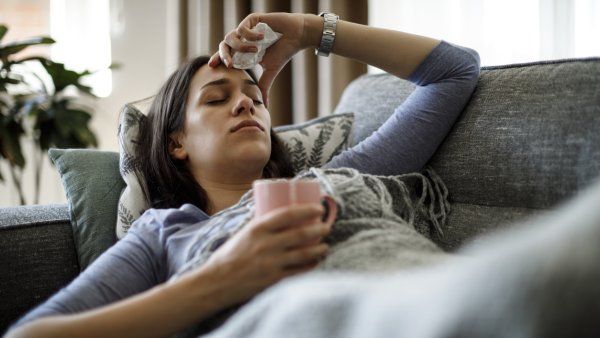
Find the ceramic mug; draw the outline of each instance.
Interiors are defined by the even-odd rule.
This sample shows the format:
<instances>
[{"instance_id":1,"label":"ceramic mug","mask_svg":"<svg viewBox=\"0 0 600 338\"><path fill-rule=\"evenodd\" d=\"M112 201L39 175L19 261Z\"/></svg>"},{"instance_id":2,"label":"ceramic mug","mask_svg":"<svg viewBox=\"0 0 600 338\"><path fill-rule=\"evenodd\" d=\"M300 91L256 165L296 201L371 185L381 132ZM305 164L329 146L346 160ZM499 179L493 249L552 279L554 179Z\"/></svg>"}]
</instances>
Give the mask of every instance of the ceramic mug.
<instances>
[{"instance_id":1,"label":"ceramic mug","mask_svg":"<svg viewBox=\"0 0 600 338\"><path fill-rule=\"evenodd\" d=\"M331 226L335 220L337 213L337 205L331 196L321 192L319 183L315 180L304 179L296 180L277 178L279 179L261 179L253 181L253 195L255 210L255 216L260 216L272 210L289 205L307 203L322 204L325 208L325 212L320 221Z\"/></svg>"}]
</instances>

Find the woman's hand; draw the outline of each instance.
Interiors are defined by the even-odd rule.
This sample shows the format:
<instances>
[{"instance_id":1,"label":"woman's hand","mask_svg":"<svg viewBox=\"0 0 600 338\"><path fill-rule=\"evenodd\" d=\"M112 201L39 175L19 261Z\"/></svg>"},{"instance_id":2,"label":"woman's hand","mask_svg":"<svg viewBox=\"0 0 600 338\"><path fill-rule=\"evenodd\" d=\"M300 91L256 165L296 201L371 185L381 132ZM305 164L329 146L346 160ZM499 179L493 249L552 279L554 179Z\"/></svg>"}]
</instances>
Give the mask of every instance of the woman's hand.
<instances>
[{"instance_id":1,"label":"woman's hand","mask_svg":"<svg viewBox=\"0 0 600 338\"><path fill-rule=\"evenodd\" d=\"M281 38L267 50L260 64L263 68L263 72L258 84L262 94L264 103L268 107L268 96L269 90L276 76L297 52L312 45L314 40L313 33L309 32L310 28L307 24L307 20L315 15L296 13L276 13L258 14L254 13L249 15L239 24L237 28L228 33L219 45L219 51L212 56L208 66L215 67L222 63L230 69L232 65L232 56L234 52L256 52L256 47L251 43L264 38L257 33L250 30L260 22L263 22L270 26L273 30L282 34ZM243 43L243 37L249 42Z\"/></svg>"},{"instance_id":2,"label":"woman's hand","mask_svg":"<svg viewBox=\"0 0 600 338\"><path fill-rule=\"evenodd\" d=\"M330 226L320 221L324 211L323 205L317 204L300 204L276 209L259 217L253 218L248 225L239 231L215 251L203 267L204 273L209 272L211 276L210 280L221 285L225 299L220 300L227 304L235 304L249 299L265 288L286 277L313 269L326 253L328 248L327 244L320 243L321 239L330 232Z\"/></svg>"}]
</instances>

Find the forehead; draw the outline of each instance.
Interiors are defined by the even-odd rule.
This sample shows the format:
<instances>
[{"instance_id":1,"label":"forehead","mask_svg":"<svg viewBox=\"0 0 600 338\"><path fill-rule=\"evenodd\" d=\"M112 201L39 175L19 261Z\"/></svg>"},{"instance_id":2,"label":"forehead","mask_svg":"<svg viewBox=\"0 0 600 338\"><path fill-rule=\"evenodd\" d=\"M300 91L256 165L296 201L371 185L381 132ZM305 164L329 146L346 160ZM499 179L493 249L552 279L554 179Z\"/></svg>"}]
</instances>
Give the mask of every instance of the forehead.
<instances>
[{"instance_id":1,"label":"forehead","mask_svg":"<svg viewBox=\"0 0 600 338\"><path fill-rule=\"evenodd\" d=\"M208 83L219 79L226 78L232 81L236 82L242 80L248 79L253 80L246 71L239 69L232 68L228 68L221 64L218 66L213 68L205 64L194 74L192 81L191 86L198 89Z\"/></svg>"}]
</instances>

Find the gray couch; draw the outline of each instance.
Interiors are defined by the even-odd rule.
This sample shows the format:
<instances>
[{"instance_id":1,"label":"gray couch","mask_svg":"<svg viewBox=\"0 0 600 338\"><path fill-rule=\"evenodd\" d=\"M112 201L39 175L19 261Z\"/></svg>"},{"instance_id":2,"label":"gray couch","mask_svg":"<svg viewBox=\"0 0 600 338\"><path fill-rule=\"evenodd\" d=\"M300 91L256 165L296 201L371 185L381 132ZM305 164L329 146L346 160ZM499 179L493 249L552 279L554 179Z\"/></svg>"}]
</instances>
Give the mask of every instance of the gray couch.
<instances>
[{"instance_id":1,"label":"gray couch","mask_svg":"<svg viewBox=\"0 0 600 338\"><path fill-rule=\"evenodd\" d=\"M451 210L443 239L431 234L439 245L447 251L453 251L465 243L476 241L489 231L514 224L527 227L528 220L570 198L600 175L600 58L587 58L490 67L483 67L478 85L468 105L445 140L428 163L440 176L448 187ZM67 205L40 205L0 209L0 300L0 332L20 316L78 276L79 270ZM356 112L354 144L365 138L382 124L414 88L412 84L386 74L364 76L354 81L345 92L334 113Z\"/></svg>"}]
</instances>

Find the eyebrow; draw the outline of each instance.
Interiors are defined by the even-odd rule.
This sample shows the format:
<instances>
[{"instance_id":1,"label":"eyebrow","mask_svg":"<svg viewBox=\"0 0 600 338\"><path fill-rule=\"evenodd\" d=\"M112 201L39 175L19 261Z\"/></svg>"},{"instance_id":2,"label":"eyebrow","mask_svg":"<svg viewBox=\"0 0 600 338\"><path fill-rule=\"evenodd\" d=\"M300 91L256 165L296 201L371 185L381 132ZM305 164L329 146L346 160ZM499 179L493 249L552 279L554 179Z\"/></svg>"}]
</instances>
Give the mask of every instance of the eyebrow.
<instances>
[{"instance_id":1,"label":"eyebrow","mask_svg":"<svg viewBox=\"0 0 600 338\"><path fill-rule=\"evenodd\" d=\"M227 84L231 82L228 78L223 78L207 83L200 88L202 89L208 86L214 86ZM258 86L253 80L249 79L245 79L244 78L243 83L247 85L251 85Z\"/></svg>"}]
</instances>

